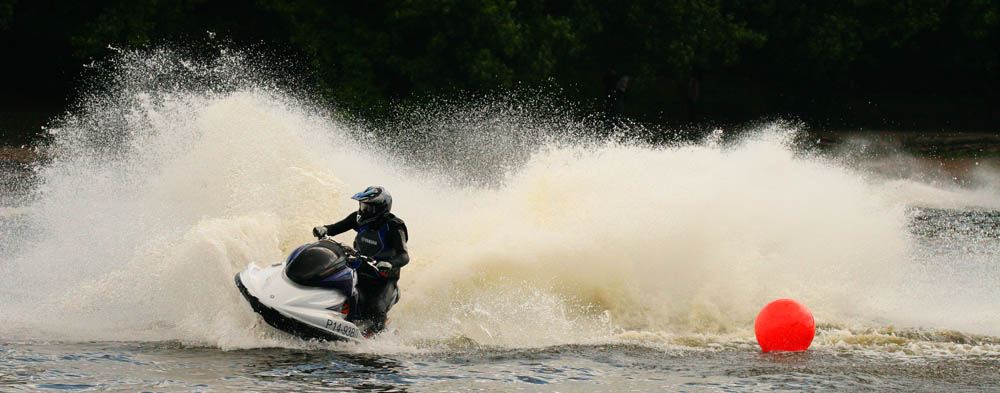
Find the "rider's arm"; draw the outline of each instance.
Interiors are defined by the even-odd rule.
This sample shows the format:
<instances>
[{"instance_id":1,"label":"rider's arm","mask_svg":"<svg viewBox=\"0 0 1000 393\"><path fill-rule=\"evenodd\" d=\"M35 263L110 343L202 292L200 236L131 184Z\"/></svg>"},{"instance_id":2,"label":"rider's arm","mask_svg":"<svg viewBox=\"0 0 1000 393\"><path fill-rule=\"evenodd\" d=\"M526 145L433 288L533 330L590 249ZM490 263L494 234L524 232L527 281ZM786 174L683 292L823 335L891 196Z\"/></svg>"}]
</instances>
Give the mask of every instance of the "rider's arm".
<instances>
[{"instance_id":1,"label":"rider's arm","mask_svg":"<svg viewBox=\"0 0 1000 393\"><path fill-rule=\"evenodd\" d=\"M404 266L409 262L408 252L406 246L405 235L402 228L395 228L386 234L386 246L396 251L396 254L389 261L392 265L394 269L399 269Z\"/></svg>"},{"instance_id":2,"label":"rider's arm","mask_svg":"<svg viewBox=\"0 0 1000 393\"><path fill-rule=\"evenodd\" d=\"M358 228L356 213L352 212L344 219L334 224L326 225L327 231L327 236L335 236L339 234L343 233L349 230L357 230Z\"/></svg>"}]
</instances>

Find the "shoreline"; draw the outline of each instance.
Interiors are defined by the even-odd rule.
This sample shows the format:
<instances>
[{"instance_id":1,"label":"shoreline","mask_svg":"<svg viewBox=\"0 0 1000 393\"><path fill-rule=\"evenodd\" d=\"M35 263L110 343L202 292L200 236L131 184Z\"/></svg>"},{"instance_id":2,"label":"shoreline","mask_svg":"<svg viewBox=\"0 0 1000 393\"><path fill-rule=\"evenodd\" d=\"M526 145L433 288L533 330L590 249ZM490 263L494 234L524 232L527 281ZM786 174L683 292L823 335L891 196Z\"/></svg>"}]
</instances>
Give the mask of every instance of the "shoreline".
<instances>
[{"instance_id":1,"label":"shoreline","mask_svg":"<svg viewBox=\"0 0 1000 393\"><path fill-rule=\"evenodd\" d=\"M33 148L18 147L0 146L0 161L10 161L25 164L31 164L42 157Z\"/></svg>"},{"instance_id":2,"label":"shoreline","mask_svg":"<svg viewBox=\"0 0 1000 393\"><path fill-rule=\"evenodd\" d=\"M0 161L11 161L23 164L30 164L43 157L34 150L34 149L23 147L0 146Z\"/></svg>"},{"instance_id":3,"label":"shoreline","mask_svg":"<svg viewBox=\"0 0 1000 393\"><path fill-rule=\"evenodd\" d=\"M821 149L829 152L847 149L857 148L870 155L881 156L903 153L919 158L944 160L967 159L993 161L1000 158L1000 132L960 132L934 133L887 131L866 131L846 130L844 131L806 131L803 135L808 135ZM22 164L32 164L45 156L34 148L0 145L0 162L10 162Z\"/></svg>"}]
</instances>

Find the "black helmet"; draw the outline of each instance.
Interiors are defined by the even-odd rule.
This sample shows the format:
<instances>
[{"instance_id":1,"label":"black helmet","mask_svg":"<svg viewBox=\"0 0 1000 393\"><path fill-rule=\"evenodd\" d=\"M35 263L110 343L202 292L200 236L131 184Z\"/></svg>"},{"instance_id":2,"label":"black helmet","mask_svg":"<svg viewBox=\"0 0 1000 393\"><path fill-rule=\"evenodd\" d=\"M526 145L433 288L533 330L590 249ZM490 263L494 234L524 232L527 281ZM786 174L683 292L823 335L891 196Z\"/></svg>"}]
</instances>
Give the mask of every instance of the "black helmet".
<instances>
[{"instance_id":1,"label":"black helmet","mask_svg":"<svg viewBox=\"0 0 1000 393\"><path fill-rule=\"evenodd\" d=\"M352 199L359 201L359 208L357 216L358 225L364 225L377 220L391 211L392 201L391 195L382 187L378 186L372 186L367 188L363 191L354 195Z\"/></svg>"}]
</instances>

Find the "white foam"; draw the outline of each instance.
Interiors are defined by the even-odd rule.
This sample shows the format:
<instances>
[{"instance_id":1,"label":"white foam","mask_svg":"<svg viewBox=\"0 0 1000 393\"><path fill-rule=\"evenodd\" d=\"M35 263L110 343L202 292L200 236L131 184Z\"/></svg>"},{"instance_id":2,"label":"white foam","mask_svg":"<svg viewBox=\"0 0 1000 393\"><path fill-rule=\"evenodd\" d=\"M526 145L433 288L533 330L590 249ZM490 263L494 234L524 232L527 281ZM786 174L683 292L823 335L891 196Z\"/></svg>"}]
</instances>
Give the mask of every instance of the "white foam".
<instances>
[{"instance_id":1,"label":"white foam","mask_svg":"<svg viewBox=\"0 0 1000 393\"><path fill-rule=\"evenodd\" d=\"M260 323L233 286L232 276L250 263L273 263L310 237L310 227L338 220L355 208L347 195L370 184L386 185L395 197L394 211L406 220L411 233L411 264L403 270L402 301L390 314L395 333L381 340L384 349L422 347L422 343L467 340L486 345L518 347L637 339L641 337L703 337L740 342L751 340L754 315L771 299L790 296L810 306L818 321L854 326L916 323L1000 334L997 317L968 311L997 309L997 293L985 289L960 299L980 297L975 305L947 299L955 289L947 280L906 285L920 267L912 261L906 207L911 203L969 198L970 191L873 179L836 163L795 152L785 141L793 131L774 124L747 140L729 145L711 142L663 147L613 143L522 144L496 155L509 174L485 187L459 185L405 164L409 160L370 143L354 142L360 131L278 91L248 87L225 92L167 91L136 87L70 115L55 131L52 161L39 172L40 182L31 203L18 211L35 231L19 254L0 261L3 336L90 340L172 340L230 348L298 344ZM420 160L449 159L424 150ZM914 198L914 188L927 191Z\"/></svg>"}]
</instances>

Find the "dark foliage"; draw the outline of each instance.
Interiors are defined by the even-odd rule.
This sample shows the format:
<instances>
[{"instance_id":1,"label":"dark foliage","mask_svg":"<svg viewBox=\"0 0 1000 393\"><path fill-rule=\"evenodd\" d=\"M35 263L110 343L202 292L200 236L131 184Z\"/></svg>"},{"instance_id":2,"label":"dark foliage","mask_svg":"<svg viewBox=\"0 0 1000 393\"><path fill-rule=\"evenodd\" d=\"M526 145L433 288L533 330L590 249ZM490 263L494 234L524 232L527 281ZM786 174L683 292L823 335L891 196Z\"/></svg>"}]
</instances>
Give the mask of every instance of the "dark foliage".
<instances>
[{"instance_id":1,"label":"dark foliage","mask_svg":"<svg viewBox=\"0 0 1000 393\"><path fill-rule=\"evenodd\" d=\"M196 41L212 32L233 46L250 46L301 62L322 98L345 110L372 118L388 115L394 105L429 95L459 92L487 93L518 87L557 86L582 107L599 113L605 91L602 79L610 68L633 77L626 97L625 116L662 125L697 121L740 122L770 116L795 117L820 128L850 127L994 130L1000 125L997 94L1000 57L1000 0L941 0L932 2L867 0L805 2L782 0L636 0L616 2L521 0L388 0L367 2L307 0L98 0L83 2L44 0L0 0L0 34L5 45L3 109L10 130L19 116L37 124L36 114L58 111L75 98L83 65L110 55L109 46L124 48ZM19 140L5 130L4 140Z\"/></svg>"}]
</instances>

